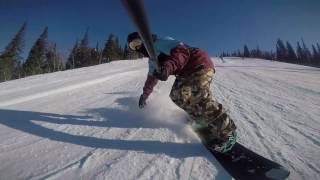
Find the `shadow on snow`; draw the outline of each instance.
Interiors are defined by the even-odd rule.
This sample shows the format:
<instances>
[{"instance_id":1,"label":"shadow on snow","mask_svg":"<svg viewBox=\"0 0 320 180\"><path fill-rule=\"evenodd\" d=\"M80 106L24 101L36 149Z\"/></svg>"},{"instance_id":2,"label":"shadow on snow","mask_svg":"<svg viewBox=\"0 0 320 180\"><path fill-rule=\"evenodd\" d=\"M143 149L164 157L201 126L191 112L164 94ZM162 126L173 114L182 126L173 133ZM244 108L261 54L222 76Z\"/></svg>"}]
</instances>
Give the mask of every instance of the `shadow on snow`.
<instances>
[{"instance_id":1,"label":"shadow on snow","mask_svg":"<svg viewBox=\"0 0 320 180\"><path fill-rule=\"evenodd\" d=\"M226 175L220 171L221 167L218 163L204 147L199 143L186 143L164 142L148 140L130 140L108 139L77 135L70 134L41 126L40 123L35 123L33 121L57 124L64 124L90 126L98 127L135 128L165 128L164 124L152 122L152 123L145 121L141 115L133 110L124 110L116 109L101 108L88 110L88 114L98 115L104 119L101 121L96 121L93 117L87 116L78 116L26 111L0 109L0 123L8 127L27 133L52 140L62 142L74 144L94 148L101 148L143 152L153 154L164 154L176 158L182 158L200 156L204 156L218 168L218 176L226 178ZM120 98L115 102L128 107L135 107L136 100L132 98Z\"/></svg>"}]
</instances>

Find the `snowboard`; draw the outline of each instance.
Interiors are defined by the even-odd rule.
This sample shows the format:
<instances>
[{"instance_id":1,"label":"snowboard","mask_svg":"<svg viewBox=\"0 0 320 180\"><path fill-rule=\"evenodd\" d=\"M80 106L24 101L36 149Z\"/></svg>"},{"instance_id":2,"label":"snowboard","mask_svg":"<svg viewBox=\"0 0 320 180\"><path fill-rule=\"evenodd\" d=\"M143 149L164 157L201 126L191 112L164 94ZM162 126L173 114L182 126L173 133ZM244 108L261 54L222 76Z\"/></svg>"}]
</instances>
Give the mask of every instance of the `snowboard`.
<instances>
[{"instance_id":1,"label":"snowboard","mask_svg":"<svg viewBox=\"0 0 320 180\"><path fill-rule=\"evenodd\" d=\"M205 135L197 130L194 131L199 135L201 140L205 146L223 167L231 176L237 180L283 180L287 178L290 174L289 170L284 167L276 162L266 158L260 155L244 146L239 143L236 143L233 148L229 151L225 153L221 153L213 150L210 147L211 144L206 143L206 139Z\"/></svg>"}]
</instances>

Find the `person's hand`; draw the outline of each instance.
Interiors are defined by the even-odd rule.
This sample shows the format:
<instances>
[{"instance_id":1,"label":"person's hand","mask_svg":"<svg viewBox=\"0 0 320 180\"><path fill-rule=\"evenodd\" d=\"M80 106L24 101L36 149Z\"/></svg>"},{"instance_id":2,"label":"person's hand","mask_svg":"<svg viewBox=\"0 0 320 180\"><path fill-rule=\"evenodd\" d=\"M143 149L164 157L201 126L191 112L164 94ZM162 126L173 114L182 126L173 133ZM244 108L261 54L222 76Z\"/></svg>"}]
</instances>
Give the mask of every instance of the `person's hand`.
<instances>
[{"instance_id":1,"label":"person's hand","mask_svg":"<svg viewBox=\"0 0 320 180\"><path fill-rule=\"evenodd\" d=\"M140 96L139 103L139 108L144 108L146 105L147 96L143 94Z\"/></svg>"},{"instance_id":2,"label":"person's hand","mask_svg":"<svg viewBox=\"0 0 320 180\"><path fill-rule=\"evenodd\" d=\"M168 78L169 74L167 70L164 66L162 66L159 68L160 72L159 73L156 69L153 73L153 76L162 81L166 81Z\"/></svg>"}]
</instances>

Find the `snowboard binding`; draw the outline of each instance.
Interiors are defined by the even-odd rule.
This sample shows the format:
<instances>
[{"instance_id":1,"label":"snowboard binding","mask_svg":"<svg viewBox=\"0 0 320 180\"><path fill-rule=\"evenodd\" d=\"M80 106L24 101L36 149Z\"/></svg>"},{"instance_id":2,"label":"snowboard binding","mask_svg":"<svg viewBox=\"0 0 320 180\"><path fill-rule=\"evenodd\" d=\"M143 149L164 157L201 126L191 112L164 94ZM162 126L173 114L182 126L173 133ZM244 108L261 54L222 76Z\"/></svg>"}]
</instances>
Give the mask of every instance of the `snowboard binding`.
<instances>
[{"instance_id":1,"label":"snowboard binding","mask_svg":"<svg viewBox=\"0 0 320 180\"><path fill-rule=\"evenodd\" d=\"M229 135L228 136L226 141L217 140L216 142L209 142L208 144L210 149L212 149L214 151L221 153L225 153L231 150L232 148L236 143L237 138L237 134L236 131L231 131L233 132Z\"/></svg>"}]
</instances>

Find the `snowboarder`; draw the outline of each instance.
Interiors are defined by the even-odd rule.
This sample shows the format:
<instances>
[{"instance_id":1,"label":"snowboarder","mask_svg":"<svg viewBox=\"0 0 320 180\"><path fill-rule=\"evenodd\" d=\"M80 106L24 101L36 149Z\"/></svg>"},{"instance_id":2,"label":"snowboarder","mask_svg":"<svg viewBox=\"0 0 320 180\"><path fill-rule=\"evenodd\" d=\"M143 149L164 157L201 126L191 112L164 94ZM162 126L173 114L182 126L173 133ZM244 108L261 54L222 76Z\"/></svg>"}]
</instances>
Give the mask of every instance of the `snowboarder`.
<instances>
[{"instance_id":1,"label":"snowboarder","mask_svg":"<svg viewBox=\"0 0 320 180\"><path fill-rule=\"evenodd\" d=\"M236 142L236 127L233 121L226 112L222 105L212 98L212 94L210 88L215 72L214 64L213 63L206 52L198 48L192 47L170 37L163 38L159 38L155 35L152 36L159 66L159 71L156 70L156 62L149 60L149 70L146 82L143 88L143 92L139 100L139 107L142 108L146 106L146 101L155 86L159 80L166 81L170 75L175 75L176 79L171 90L170 97L175 104L186 111L188 113L190 120L199 126L198 130L198 134L205 133L207 138L209 133L210 139L206 139L206 142L213 144L211 148L218 152L224 153L230 150ZM130 49L141 53L148 57L149 57L142 40L137 32L134 32L128 35L127 40Z\"/></svg>"}]
</instances>

